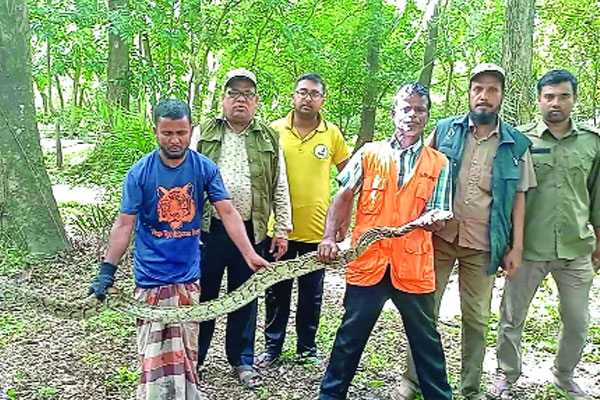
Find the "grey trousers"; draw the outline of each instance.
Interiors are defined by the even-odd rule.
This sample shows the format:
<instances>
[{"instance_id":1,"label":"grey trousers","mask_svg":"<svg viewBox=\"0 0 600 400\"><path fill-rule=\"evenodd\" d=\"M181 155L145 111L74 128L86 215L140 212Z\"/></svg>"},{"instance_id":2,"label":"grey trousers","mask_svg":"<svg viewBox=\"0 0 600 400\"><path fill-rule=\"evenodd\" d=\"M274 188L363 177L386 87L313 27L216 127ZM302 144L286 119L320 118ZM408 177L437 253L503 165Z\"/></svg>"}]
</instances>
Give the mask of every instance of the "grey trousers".
<instances>
[{"instance_id":1,"label":"grey trousers","mask_svg":"<svg viewBox=\"0 0 600 400\"><path fill-rule=\"evenodd\" d=\"M551 273L558 287L560 302L561 327L558 342L558 349L554 364L556 377L561 380L572 379L574 369L580 360L588 332L589 318L588 303L594 272L591 255L587 255L571 260L559 260L540 262L524 260L517 276L505 285L501 307L497 349L498 367L504 372L508 381L514 383L522 373L521 337L528 309L538 287L545 277Z\"/></svg>"}]
</instances>

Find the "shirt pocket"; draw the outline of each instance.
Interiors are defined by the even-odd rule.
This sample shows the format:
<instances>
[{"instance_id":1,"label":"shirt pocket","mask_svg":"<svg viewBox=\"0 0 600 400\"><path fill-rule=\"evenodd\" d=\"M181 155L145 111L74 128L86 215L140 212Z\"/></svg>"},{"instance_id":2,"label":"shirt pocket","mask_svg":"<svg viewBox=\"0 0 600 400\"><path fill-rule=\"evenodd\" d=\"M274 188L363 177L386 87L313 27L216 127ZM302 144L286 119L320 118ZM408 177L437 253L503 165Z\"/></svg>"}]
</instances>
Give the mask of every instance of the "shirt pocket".
<instances>
[{"instance_id":1,"label":"shirt pocket","mask_svg":"<svg viewBox=\"0 0 600 400\"><path fill-rule=\"evenodd\" d=\"M478 187L483 191L487 193L491 193L492 191L492 176L491 165L483 165L479 176L478 183Z\"/></svg>"},{"instance_id":2,"label":"shirt pocket","mask_svg":"<svg viewBox=\"0 0 600 400\"><path fill-rule=\"evenodd\" d=\"M364 214L380 214L383 206L384 193L388 183L386 179L376 175L373 177L365 177L361 194L359 207L361 212Z\"/></svg>"},{"instance_id":3,"label":"shirt pocket","mask_svg":"<svg viewBox=\"0 0 600 400\"><path fill-rule=\"evenodd\" d=\"M421 255L426 253L431 250L431 241L427 240L427 233L423 228L418 228L404 236L404 246L406 253L411 254L417 254Z\"/></svg>"}]
</instances>

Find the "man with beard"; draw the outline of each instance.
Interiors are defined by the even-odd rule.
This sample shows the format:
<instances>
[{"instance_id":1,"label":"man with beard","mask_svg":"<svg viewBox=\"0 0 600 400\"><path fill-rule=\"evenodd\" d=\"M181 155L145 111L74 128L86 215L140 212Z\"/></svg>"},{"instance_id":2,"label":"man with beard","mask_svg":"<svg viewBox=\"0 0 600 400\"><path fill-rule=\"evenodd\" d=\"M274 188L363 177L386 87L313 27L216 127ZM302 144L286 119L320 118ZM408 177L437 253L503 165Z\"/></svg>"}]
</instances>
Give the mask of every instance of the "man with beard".
<instances>
[{"instance_id":1,"label":"man with beard","mask_svg":"<svg viewBox=\"0 0 600 400\"><path fill-rule=\"evenodd\" d=\"M202 127L197 150L216 162L221 172L225 186L230 195L234 206L244 221L248 235L254 243L257 252L263 252L266 244L267 224L272 210L274 214L274 236L270 244L277 260L287 251L287 236L291 226L291 216L288 187L284 162L278 136L272 129L254 118L258 103L256 74L243 68L227 73L223 96L223 117L214 119ZM227 235L223 222L212 207L206 207L202 230L202 239L205 245L206 261L203 265L201 280L202 291L201 301L208 301L218 297L224 272L227 267L227 292L233 291L249 279L253 272L244 262L244 258ZM262 383L260 375L253 369L257 303L256 299L247 305L228 315L226 333L226 352L228 360L241 384L248 388L255 388ZM215 320L204 322L200 325L198 364L203 366L213 334L215 325Z\"/></svg>"},{"instance_id":2,"label":"man with beard","mask_svg":"<svg viewBox=\"0 0 600 400\"><path fill-rule=\"evenodd\" d=\"M330 200L330 185L329 176L332 162L341 171L350 154L348 147L339 129L332 123L324 120L319 112L325 98L325 83L317 73L306 73L297 78L292 98L294 109L287 116L272 123L271 127L279 134L285 160L291 201L293 230L289 235L288 250L283 259L292 259L317 249L318 243L322 240L326 215ZM298 278L298 304L296 313L297 353L299 363L319 363L315 338L319 320L323 290L324 270L322 269ZM290 312L290 305L293 280L288 280L270 287L266 292L265 351L256 359L256 366L263 368L273 365L281 353Z\"/></svg>"},{"instance_id":3,"label":"man with beard","mask_svg":"<svg viewBox=\"0 0 600 400\"><path fill-rule=\"evenodd\" d=\"M425 400L452 399L452 392L447 380L444 355L434 317L434 301L435 277L431 231L442 228L443 220L422 228L418 228L402 237L381 240L371 246L359 258L348 265L346 273L347 284L344 302L345 311L341 325L337 332L329 364L321 385L319 400L336 400L345 399L366 343L386 301L391 299L400 312L410 348L415 360L417 373ZM403 86L396 93L391 114L396 130L388 140L366 144L356 153L338 176L340 187L328 211L324 237L318 248L318 259L329 264L337 255L336 237L345 237L356 193L360 193L352 238L354 243L366 230L381 226L401 226L417 218L425 212L435 210L450 212L452 208L449 163L443 154L424 145L421 137L428 120L431 104L428 89L417 83Z\"/></svg>"},{"instance_id":4,"label":"man with beard","mask_svg":"<svg viewBox=\"0 0 600 400\"><path fill-rule=\"evenodd\" d=\"M439 122L429 144L446 155L452 166L454 190L454 218L446 223L445 227L434 234L436 282L436 316L439 311L439 304L457 259L462 319L462 348L461 391L466 400L481 398L480 384L488 327L492 289L498 267L502 266L511 280L521 263L523 244L523 230L525 206L525 192L535 185L535 176L528 148L532 142L511 126L500 120L498 114L504 94L505 76L503 69L497 65L485 63L477 66L471 71L469 89L470 112L466 115L452 117ZM414 399L418 388L414 365L409 353L408 366L402 384L395 393L396 399Z\"/></svg>"},{"instance_id":5,"label":"man with beard","mask_svg":"<svg viewBox=\"0 0 600 400\"><path fill-rule=\"evenodd\" d=\"M523 264L515 278L505 284L500 314L497 355L500 378L490 387L490 398L508 398L510 386L520 377L522 364L520 343L527 311L539 285L550 272L557 285L560 301L561 331L553 371L555 387L569 399L585 400L590 398L573 380L573 372L580 359L587 338L589 317L588 308L589 294L594 274L600 264L600 131L589 126L574 121L569 117L577 99L577 80L569 71L552 69L537 82L538 100L542 118L539 122L524 126L522 130L533 142L531 150L538 186L527 194ZM594 232L587 227L592 224Z\"/></svg>"},{"instance_id":6,"label":"man with beard","mask_svg":"<svg viewBox=\"0 0 600 400\"><path fill-rule=\"evenodd\" d=\"M224 187L217 166L207 158L188 149L192 130L190 108L179 100L160 101L154 110L155 134L160 148L145 156L132 167L125 178L121 211L111 231L106 256L96 280L89 291L104 301L107 288L112 286L118 263L129 245L131 233L135 228L134 272L136 288L134 296L138 300L152 305L171 306L199 304L201 288L198 281L201 275L199 241L204 195L206 195L221 217L227 233L241 253L247 266L253 270L268 265L253 249L239 214L234 208ZM138 352L141 363L141 375L137 395L138 400L170 399L179 400L198 400L202 398L198 389L198 377L196 371L198 323L178 323L168 324L138 320L137 325Z\"/></svg>"}]
</instances>

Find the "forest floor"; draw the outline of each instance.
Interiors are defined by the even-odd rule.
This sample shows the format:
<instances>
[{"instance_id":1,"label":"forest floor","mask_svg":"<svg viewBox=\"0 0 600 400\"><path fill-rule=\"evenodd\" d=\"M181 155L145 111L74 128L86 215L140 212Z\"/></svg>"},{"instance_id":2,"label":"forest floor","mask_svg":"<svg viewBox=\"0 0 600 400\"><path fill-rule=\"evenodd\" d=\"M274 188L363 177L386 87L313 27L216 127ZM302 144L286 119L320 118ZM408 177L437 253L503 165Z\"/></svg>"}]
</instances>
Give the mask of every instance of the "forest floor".
<instances>
[{"instance_id":1,"label":"forest floor","mask_svg":"<svg viewBox=\"0 0 600 400\"><path fill-rule=\"evenodd\" d=\"M23 400L126 400L133 399L139 377L135 335L135 322L133 318L109 310L83 321L62 320L25 305L11 304L7 307L0 302L0 399ZM104 255L107 229L111 222L115 204L101 205L104 188L71 187L54 179L53 191L73 242L73 250L43 261L34 260L19 252L0 251L0 275L8 275L25 270L31 274L26 284L51 296L75 299L84 297L97 270L98 260ZM281 362L275 367L264 371L264 386L252 391L243 389L232 375L224 353L225 317L219 318L206 365L202 389L209 400L300 399L315 399L343 312L344 277L342 271L328 270L317 342L323 363L319 366L304 366L294 363L295 336L293 311ZM547 279L539 289L530 310L523 337L524 375L514 388L511 399L561 399L551 384L551 371L560 325L557 290L552 279ZM405 366L407 344L398 312L389 302L385 307L367 345L348 397L355 400L389 399L389 393L398 383ZM461 331L457 276L453 274L441 305L439 328L446 353L449 378L455 393L458 393ZM590 333L583 357L576 370L575 378L593 399L600 399L600 278L596 276L590 297ZM484 365L484 385L491 380L496 366L495 352L498 311L504 280L498 277L494 291L487 353ZM118 271L116 285L126 291L132 291L131 256L128 252ZM263 349L264 301L261 297L255 348L257 354ZM84 143L72 141L65 148L65 153L74 153L66 160L70 162L88 148ZM53 143L48 139L44 144L51 149Z\"/></svg>"},{"instance_id":2,"label":"forest floor","mask_svg":"<svg viewBox=\"0 0 600 400\"><path fill-rule=\"evenodd\" d=\"M134 319L109 310L84 321L61 320L28 307L13 305L0 309L0 392L9 399L132 399L139 376L136 355ZM202 386L207 398L212 400L239 399L314 399L341 319L344 282L342 271L327 271L323 310L318 333L319 350L324 362L322 366L302 366L294 363L295 336L293 314L281 363L276 367L264 371L265 385L253 391L242 389L231 375L224 353L224 317L217 320L217 330L209 356ZM532 307L524 335L525 373L513 392L513 399L560 399L560 395L550 385L552 363L560 323L557 308L556 289L550 280L540 288ZM407 345L400 318L396 310L387 304L371 336L349 394L349 399L388 399L390 390L397 385L405 364ZM104 249L100 238L88 238L84 241L76 241L72 251L40 263L28 264L26 268L32 273L28 284L51 295L69 298L83 298L96 268L96 261ZM444 298L439 326L446 352L450 380L456 393L460 366L460 325L456 275L454 275ZM583 358L576 371L576 378L594 399L600 397L600 282L596 278L591 296L593 300L590 336ZM498 304L503 280L499 278L495 290L492 321L488 339L489 347L484 368L484 381L490 380L495 367L494 361ZM117 275L117 285L131 291L131 259L128 255ZM264 304L261 298L256 350L261 351L263 343Z\"/></svg>"}]
</instances>

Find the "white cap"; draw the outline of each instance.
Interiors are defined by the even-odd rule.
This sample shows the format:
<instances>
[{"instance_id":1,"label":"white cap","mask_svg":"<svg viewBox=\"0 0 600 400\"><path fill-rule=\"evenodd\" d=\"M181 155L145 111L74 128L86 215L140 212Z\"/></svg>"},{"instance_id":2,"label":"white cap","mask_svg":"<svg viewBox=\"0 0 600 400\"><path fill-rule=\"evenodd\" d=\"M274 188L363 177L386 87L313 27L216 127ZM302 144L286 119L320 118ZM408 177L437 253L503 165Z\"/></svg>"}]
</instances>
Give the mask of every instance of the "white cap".
<instances>
[{"instance_id":1,"label":"white cap","mask_svg":"<svg viewBox=\"0 0 600 400\"><path fill-rule=\"evenodd\" d=\"M505 72L503 68L495 64L491 63L481 63L472 69L470 76L470 82L477 76L487 73L493 74L498 76L501 80L504 85L505 80Z\"/></svg>"},{"instance_id":2,"label":"white cap","mask_svg":"<svg viewBox=\"0 0 600 400\"><path fill-rule=\"evenodd\" d=\"M248 70L244 68L239 68L230 71L227 73L225 82L224 87L227 87L230 82L234 79L246 79L250 81L257 87L257 80L256 76L253 72Z\"/></svg>"}]
</instances>

